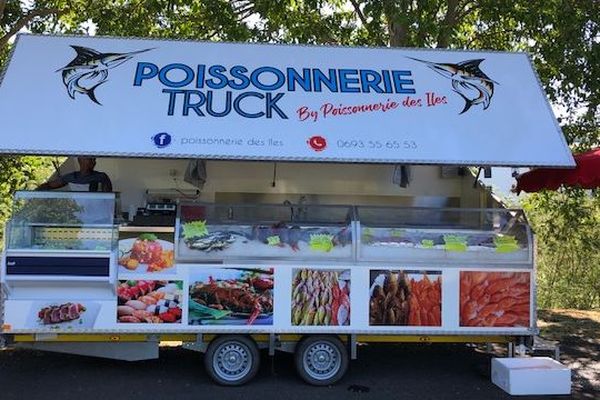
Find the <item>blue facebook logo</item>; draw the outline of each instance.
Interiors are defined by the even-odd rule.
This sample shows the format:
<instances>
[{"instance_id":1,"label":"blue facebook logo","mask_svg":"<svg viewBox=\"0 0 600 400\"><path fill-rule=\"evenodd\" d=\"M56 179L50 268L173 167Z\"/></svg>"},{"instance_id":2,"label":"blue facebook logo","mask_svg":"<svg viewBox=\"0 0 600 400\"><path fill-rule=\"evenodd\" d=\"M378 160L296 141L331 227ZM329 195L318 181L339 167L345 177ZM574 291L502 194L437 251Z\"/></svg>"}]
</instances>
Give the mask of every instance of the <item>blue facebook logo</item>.
<instances>
[{"instance_id":1,"label":"blue facebook logo","mask_svg":"<svg viewBox=\"0 0 600 400\"><path fill-rule=\"evenodd\" d=\"M171 135L165 132L162 132L155 135L151 138L154 143L156 147L161 148L168 147L171 143L172 139Z\"/></svg>"}]
</instances>

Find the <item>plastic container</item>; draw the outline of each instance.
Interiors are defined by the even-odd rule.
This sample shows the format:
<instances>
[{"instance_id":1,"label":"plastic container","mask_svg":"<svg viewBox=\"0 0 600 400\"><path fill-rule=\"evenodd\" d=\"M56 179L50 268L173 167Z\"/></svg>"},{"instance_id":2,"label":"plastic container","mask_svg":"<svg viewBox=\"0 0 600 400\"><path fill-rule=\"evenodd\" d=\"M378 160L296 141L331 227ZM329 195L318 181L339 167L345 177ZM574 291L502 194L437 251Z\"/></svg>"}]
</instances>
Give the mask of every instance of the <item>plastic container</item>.
<instances>
[{"instance_id":1,"label":"plastic container","mask_svg":"<svg viewBox=\"0 0 600 400\"><path fill-rule=\"evenodd\" d=\"M529 358L496 358L492 359L492 382L511 395L562 395L571 393L571 370L562 364L548 357L533 357Z\"/></svg>"}]
</instances>

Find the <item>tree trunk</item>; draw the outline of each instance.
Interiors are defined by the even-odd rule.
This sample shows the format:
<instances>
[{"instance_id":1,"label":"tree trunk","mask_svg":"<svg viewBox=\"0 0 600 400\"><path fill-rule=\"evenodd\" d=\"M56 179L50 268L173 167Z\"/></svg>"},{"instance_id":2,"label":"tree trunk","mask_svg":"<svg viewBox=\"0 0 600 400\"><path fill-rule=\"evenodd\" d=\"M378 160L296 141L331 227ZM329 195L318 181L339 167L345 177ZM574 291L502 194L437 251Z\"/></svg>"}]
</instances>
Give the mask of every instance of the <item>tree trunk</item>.
<instances>
[{"instance_id":1,"label":"tree trunk","mask_svg":"<svg viewBox=\"0 0 600 400\"><path fill-rule=\"evenodd\" d=\"M458 11L459 0L447 0L447 7L446 14L443 21L438 35L437 42L437 48L447 48L449 44L453 29L454 29L458 21L457 19Z\"/></svg>"}]
</instances>

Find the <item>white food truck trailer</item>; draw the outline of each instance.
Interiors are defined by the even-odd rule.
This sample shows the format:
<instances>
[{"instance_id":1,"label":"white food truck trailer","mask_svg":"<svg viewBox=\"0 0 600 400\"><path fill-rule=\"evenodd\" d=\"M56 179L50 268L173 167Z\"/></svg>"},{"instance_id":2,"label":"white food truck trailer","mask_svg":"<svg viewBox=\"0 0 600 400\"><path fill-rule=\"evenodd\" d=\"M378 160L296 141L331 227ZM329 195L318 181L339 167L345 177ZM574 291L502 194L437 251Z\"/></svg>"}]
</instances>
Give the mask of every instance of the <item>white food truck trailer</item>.
<instances>
[{"instance_id":1,"label":"white food truck trailer","mask_svg":"<svg viewBox=\"0 0 600 400\"><path fill-rule=\"evenodd\" d=\"M180 340L187 349L205 352L206 370L215 381L229 386L245 383L257 372L259 348L294 352L299 373L309 384L326 385L341 379L360 342L487 342L528 344L536 333L535 270L533 236L521 211L499 208L464 169L469 166L571 166L575 165L527 54L507 52L293 46L70 36L19 35L0 82L1 153L68 156L55 177L76 169L75 156L98 156L98 169L111 176L114 192L45 191L17 192L12 219L7 223L1 273L0 323L3 341L8 345L129 360L157 357L160 340Z\"/></svg>"}]
</instances>

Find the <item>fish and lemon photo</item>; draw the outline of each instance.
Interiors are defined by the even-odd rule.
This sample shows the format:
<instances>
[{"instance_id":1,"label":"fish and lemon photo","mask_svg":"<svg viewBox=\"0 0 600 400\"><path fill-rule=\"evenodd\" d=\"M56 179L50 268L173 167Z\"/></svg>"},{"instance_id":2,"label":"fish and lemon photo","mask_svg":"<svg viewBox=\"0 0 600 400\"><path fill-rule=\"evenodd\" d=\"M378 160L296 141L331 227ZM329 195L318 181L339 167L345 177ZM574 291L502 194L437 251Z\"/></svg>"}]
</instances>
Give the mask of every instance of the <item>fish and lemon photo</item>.
<instances>
[{"instance_id":1,"label":"fish and lemon photo","mask_svg":"<svg viewBox=\"0 0 600 400\"><path fill-rule=\"evenodd\" d=\"M257 268L204 268L190 273L189 298L189 314L188 319L190 325L218 325L222 326L233 325L273 325L273 317L274 303L273 299L274 281L274 273L272 268L255 267Z\"/></svg>"},{"instance_id":2,"label":"fish and lemon photo","mask_svg":"<svg viewBox=\"0 0 600 400\"><path fill-rule=\"evenodd\" d=\"M352 258L352 230L349 224L324 225L313 225L303 224L293 221L280 220L273 222L246 223L245 219L228 221L226 217L220 218L210 215L211 211L219 212L218 208L193 205L181 205L180 210L180 224L178 241L178 257L183 260L199 261L210 260L222 260L227 258L294 259L317 259L321 258L345 260Z\"/></svg>"}]
</instances>

